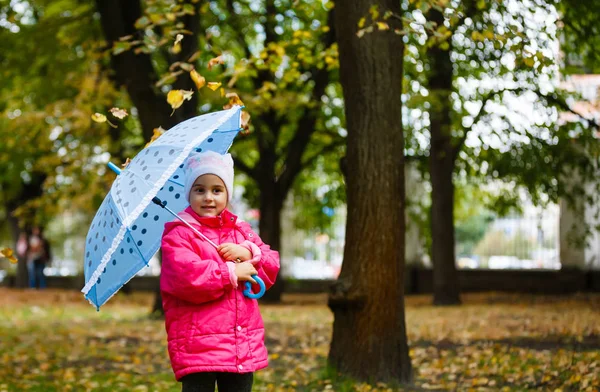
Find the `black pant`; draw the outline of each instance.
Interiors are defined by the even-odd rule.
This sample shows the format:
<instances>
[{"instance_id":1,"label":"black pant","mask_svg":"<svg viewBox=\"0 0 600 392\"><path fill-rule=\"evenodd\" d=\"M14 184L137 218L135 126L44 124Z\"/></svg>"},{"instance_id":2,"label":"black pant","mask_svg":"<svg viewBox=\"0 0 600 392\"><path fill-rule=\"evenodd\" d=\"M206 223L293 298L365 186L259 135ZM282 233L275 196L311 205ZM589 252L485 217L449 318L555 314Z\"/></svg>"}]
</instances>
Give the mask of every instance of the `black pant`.
<instances>
[{"instance_id":1,"label":"black pant","mask_svg":"<svg viewBox=\"0 0 600 392\"><path fill-rule=\"evenodd\" d=\"M184 376L181 380L182 384L182 392L215 392L215 382L218 386L218 392L251 392L253 381L253 373L237 373L215 372L204 372L202 373L195 373Z\"/></svg>"}]
</instances>

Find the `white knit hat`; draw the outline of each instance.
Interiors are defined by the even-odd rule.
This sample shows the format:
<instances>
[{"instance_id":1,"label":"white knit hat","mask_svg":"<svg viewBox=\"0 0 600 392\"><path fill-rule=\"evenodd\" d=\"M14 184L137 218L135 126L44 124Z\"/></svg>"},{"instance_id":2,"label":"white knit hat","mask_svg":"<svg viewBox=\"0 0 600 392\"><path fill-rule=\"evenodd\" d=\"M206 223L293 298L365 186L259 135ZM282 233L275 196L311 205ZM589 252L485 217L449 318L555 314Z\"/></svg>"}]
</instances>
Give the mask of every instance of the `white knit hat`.
<instances>
[{"instance_id":1,"label":"white knit hat","mask_svg":"<svg viewBox=\"0 0 600 392\"><path fill-rule=\"evenodd\" d=\"M184 167L185 179L185 193L187 201L189 202L190 192L195 180L200 176L206 174L213 174L221 178L225 185L228 195L228 202L230 202L233 194L233 183L234 177L233 160L230 154L226 154L222 155L218 153L209 150L204 152L194 152L190 154L186 160Z\"/></svg>"}]
</instances>

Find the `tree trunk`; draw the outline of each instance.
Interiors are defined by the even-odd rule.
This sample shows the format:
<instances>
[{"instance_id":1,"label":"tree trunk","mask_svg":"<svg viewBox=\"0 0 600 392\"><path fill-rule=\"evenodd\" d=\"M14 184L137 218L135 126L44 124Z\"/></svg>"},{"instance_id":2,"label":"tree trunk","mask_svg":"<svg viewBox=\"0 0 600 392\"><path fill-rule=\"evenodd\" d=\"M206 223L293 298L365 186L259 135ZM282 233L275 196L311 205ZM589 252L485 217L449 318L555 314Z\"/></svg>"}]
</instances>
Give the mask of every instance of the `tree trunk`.
<instances>
[{"instance_id":1,"label":"tree trunk","mask_svg":"<svg viewBox=\"0 0 600 392\"><path fill-rule=\"evenodd\" d=\"M455 155L451 132L450 101L453 73L452 64L450 54L451 49L443 50L438 45L434 45L427 50L427 56L430 62L430 73L428 87L431 99L430 118L431 124L430 171L432 190L431 223L434 300L434 305L451 305L460 303L458 278L455 260L455 242L453 210L454 206L454 197L453 174L455 163ZM439 25L443 24L443 16L440 11L432 9L429 19Z\"/></svg>"},{"instance_id":2,"label":"tree trunk","mask_svg":"<svg viewBox=\"0 0 600 392\"><path fill-rule=\"evenodd\" d=\"M358 379L373 382L410 382L412 374L406 335L403 292L404 258L404 183L403 138L401 116L402 101L403 48L402 37L393 33L393 28L400 28L399 21L390 19L392 30L369 33L358 39L356 34L358 21L368 15L371 5L378 6L381 14L389 10L400 15L400 3L393 0L341 0L336 3L337 10L335 18L339 48L341 84L343 88L348 132L347 169L347 198L348 212L346 238L342 271L329 297L329 306L334 314L333 336L329 354L329 364L342 374Z\"/></svg>"},{"instance_id":3,"label":"tree trunk","mask_svg":"<svg viewBox=\"0 0 600 392\"><path fill-rule=\"evenodd\" d=\"M259 232L261 239L273 249L281 252L281 212L284 201L279 193L275 190L277 185L273 182L270 186L261 185L261 189L260 200L260 209ZM264 302L276 303L281 301L281 296L284 290L284 283L281 272L280 272L275 283L265 294L261 300Z\"/></svg>"},{"instance_id":4,"label":"tree trunk","mask_svg":"<svg viewBox=\"0 0 600 392\"><path fill-rule=\"evenodd\" d=\"M160 278L159 280L156 287L155 288L155 296L154 301L152 307L151 314L158 317L164 316L164 311L161 292L160 289ZM159 248L158 255L159 262L162 266L162 253L160 249Z\"/></svg>"}]
</instances>

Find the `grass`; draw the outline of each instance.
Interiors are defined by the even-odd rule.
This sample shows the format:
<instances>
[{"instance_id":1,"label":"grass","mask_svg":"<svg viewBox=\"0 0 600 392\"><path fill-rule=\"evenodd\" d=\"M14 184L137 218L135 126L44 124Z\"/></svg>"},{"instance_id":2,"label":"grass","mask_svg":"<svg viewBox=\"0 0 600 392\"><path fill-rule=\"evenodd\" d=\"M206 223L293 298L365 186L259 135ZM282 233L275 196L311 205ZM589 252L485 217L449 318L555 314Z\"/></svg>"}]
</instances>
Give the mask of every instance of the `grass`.
<instances>
[{"instance_id":1,"label":"grass","mask_svg":"<svg viewBox=\"0 0 600 392\"><path fill-rule=\"evenodd\" d=\"M415 382L403 390L525 390L597 391L600 387L600 295L579 295L563 297L492 294L463 295L464 305L457 307L432 307L428 296L407 297L407 327ZM126 296L119 294L98 312L84 301L80 293L68 291L21 291L0 288L0 391L180 391L180 385L174 381L168 358L163 321L148 318L152 295L141 293ZM395 391L403 389L381 384L369 384L354 382L337 374L326 366L333 316L325 305L326 296L290 296L285 296L283 305L263 305L262 311L266 326L271 366L256 374L254 391Z\"/></svg>"}]
</instances>

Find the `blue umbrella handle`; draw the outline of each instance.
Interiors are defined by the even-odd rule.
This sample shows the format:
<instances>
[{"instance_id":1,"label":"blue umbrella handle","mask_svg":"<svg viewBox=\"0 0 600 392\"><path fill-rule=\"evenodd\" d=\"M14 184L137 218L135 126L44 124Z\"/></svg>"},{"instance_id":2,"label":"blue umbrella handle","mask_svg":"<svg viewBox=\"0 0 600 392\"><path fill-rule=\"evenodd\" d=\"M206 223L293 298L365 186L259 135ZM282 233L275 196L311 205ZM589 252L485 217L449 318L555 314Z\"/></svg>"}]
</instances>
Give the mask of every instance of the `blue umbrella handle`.
<instances>
[{"instance_id":1,"label":"blue umbrella handle","mask_svg":"<svg viewBox=\"0 0 600 392\"><path fill-rule=\"evenodd\" d=\"M256 275L252 275L252 278L258 283L260 287L260 291L257 293L252 293L251 288L251 283L247 281L245 283L245 289L242 293L247 297L251 299L257 299L261 298L264 294L266 290L266 288L263 280Z\"/></svg>"}]
</instances>

